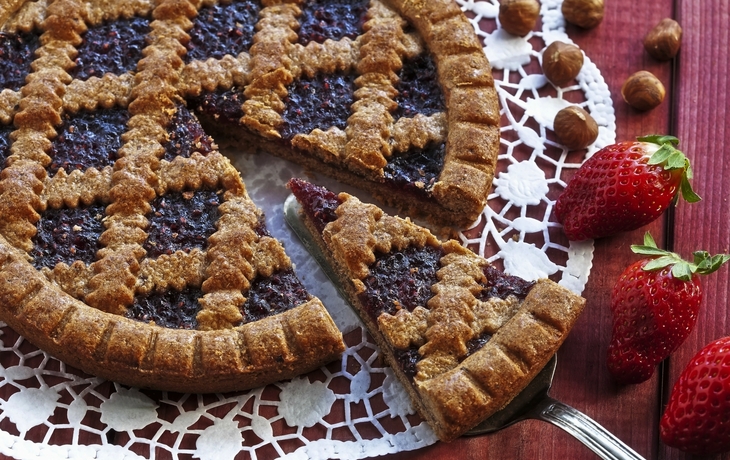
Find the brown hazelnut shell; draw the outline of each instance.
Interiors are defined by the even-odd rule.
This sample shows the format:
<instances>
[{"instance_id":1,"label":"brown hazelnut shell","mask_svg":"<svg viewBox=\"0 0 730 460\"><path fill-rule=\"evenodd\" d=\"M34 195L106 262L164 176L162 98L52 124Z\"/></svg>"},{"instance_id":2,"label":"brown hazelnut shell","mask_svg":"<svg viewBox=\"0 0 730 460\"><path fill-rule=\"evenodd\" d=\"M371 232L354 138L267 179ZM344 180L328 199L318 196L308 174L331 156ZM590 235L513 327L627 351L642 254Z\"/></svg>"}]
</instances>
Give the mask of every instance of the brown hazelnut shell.
<instances>
[{"instance_id":1,"label":"brown hazelnut shell","mask_svg":"<svg viewBox=\"0 0 730 460\"><path fill-rule=\"evenodd\" d=\"M604 14L604 0L564 0L561 6L561 11L566 21L577 26L588 29L595 27L602 21Z\"/></svg>"},{"instance_id":2,"label":"brown hazelnut shell","mask_svg":"<svg viewBox=\"0 0 730 460\"><path fill-rule=\"evenodd\" d=\"M499 8L499 23L504 30L513 35L520 36L525 36L535 27L540 10L540 5L537 0L501 0Z\"/></svg>"},{"instance_id":3,"label":"brown hazelnut shell","mask_svg":"<svg viewBox=\"0 0 730 460\"><path fill-rule=\"evenodd\" d=\"M586 111L582 108L576 105L572 105L560 110L556 115L554 121L553 129L558 140L566 147L571 150L578 150L583 149L593 143L597 139L599 132L598 126L594 118Z\"/></svg>"},{"instance_id":4,"label":"brown hazelnut shell","mask_svg":"<svg viewBox=\"0 0 730 460\"><path fill-rule=\"evenodd\" d=\"M670 18L664 18L653 28L649 32L645 37L643 43L646 50L653 58L662 61L669 60L676 56L680 48L683 31L679 23Z\"/></svg>"},{"instance_id":5,"label":"brown hazelnut shell","mask_svg":"<svg viewBox=\"0 0 730 460\"><path fill-rule=\"evenodd\" d=\"M554 41L544 50L542 58L542 68L545 75L552 83L558 86L564 85L576 78L580 71L583 65L584 59L583 53L578 46L558 41Z\"/></svg>"},{"instance_id":6,"label":"brown hazelnut shell","mask_svg":"<svg viewBox=\"0 0 730 460\"><path fill-rule=\"evenodd\" d=\"M642 70L633 74L625 81L621 91L622 96L625 102L635 109L643 111L650 110L658 106L664 100L665 94L665 88L661 81L653 74L648 71Z\"/></svg>"}]
</instances>

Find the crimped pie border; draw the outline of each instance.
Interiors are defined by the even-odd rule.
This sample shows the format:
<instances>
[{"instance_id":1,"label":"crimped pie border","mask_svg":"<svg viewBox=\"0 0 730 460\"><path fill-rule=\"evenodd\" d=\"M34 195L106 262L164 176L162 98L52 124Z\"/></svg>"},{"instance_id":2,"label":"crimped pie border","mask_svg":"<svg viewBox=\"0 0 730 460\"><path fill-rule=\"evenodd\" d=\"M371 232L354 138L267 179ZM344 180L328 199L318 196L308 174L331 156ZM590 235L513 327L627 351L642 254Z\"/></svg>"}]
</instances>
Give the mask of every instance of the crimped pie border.
<instances>
[{"instance_id":1,"label":"crimped pie border","mask_svg":"<svg viewBox=\"0 0 730 460\"><path fill-rule=\"evenodd\" d=\"M0 308L4 321L17 332L62 361L99 377L136 386L188 393L224 392L256 387L263 383L291 378L337 358L344 349L340 332L319 300L315 298L286 312L232 328L208 331L162 328L94 309L57 288L29 264L24 256L0 237Z\"/></svg>"}]
</instances>

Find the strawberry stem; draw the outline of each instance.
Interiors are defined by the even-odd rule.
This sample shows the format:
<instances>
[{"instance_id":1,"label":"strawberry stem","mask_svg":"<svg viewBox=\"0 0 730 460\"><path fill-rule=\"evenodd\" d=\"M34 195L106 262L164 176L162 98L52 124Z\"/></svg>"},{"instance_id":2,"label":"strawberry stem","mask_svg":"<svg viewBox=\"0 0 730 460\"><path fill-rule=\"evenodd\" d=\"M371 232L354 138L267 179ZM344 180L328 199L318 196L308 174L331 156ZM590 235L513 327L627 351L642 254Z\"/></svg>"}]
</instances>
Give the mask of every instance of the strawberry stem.
<instances>
[{"instance_id":1,"label":"strawberry stem","mask_svg":"<svg viewBox=\"0 0 730 460\"><path fill-rule=\"evenodd\" d=\"M665 170L672 170L679 169L683 170L680 188L681 196L689 203L699 202L702 198L694 192L689 181L692 177L692 171L689 159L680 150L676 148L679 142L678 138L668 135L651 135L636 138L641 142L646 142L660 145L659 149L653 153L647 163L651 165L662 165ZM677 197L675 196L675 204Z\"/></svg>"},{"instance_id":2,"label":"strawberry stem","mask_svg":"<svg viewBox=\"0 0 730 460\"><path fill-rule=\"evenodd\" d=\"M724 264L730 260L730 255L723 254L719 254L712 256L706 251L697 251L693 253L694 258L692 263L683 259L679 254L658 248L655 241L649 232L645 232L643 245L632 245L631 248L634 253L654 257L642 267L646 271L654 271L671 266L672 274L673 277L684 281L690 281L694 274L706 275L712 273L720 268Z\"/></svg>"}]
</instances>

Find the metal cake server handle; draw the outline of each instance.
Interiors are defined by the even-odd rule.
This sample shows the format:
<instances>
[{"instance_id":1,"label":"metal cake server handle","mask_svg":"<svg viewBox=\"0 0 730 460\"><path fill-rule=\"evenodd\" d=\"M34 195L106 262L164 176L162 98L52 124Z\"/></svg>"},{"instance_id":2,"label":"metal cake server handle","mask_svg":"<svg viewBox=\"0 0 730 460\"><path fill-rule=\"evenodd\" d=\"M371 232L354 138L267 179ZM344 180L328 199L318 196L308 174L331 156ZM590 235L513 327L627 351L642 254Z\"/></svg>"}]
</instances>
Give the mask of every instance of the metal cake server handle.
<instances>
[{"instance_id":1,"label":"metal cake server handle","mask_svg":"<svg viewBox=\"0 0 730 460\"><path fill-rule=\"evenodd\" d=\"M467 433L473 435L492 433L519 421L527 419L535 419L551 423L570 434L589 448L601 458L607 460L645 460L641 456L615 436L588 416L572 407L549 396L548 392L551 386L557 364L557 356L554 355L543 369L523 391L504 408Z\"/></svg>"},{"instance_id":2,"label":"metal cake server handle","mask_svg":"<svg viewBox=\"0 0 730 460\"><path fill-rule=\"evenodd\" d=\"M477 435L491 433L524 419L532 418L552 423L572 435L605 460L646 460L593 420L575 409L548 396L557 363L555 354L548 363L529 385L504 408L467 433L467 435ZM329 264L300 218L300 206L294 197L290 195L284 203L285 220L290 227L335 286L340 292L343 299L347 299Z\"/></svg>"}]
</instances>

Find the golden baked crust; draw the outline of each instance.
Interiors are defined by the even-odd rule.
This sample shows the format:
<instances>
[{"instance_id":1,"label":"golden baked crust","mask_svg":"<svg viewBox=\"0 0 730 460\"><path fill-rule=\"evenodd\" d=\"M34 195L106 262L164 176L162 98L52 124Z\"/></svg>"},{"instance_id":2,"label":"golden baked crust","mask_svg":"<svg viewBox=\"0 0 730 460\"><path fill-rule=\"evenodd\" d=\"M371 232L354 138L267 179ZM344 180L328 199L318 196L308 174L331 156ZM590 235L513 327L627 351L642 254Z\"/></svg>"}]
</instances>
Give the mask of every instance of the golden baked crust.
<instances>
[{"instance_id":1,"label":"golden baked crust","mask_svg":"<svg viewBox=\"0 0 730 460\"><path fill-rule=\"evenodd\" d=\"M24 337L65 362L97 376L136 386L183 392L218 392L246 389L298 375L336 359L345 350L341 334L320 301L312 296L284 311L252 322L244 318L241 312L253 282L293 268L280 243L260 230L263 215L250 199L238 172L218 150L164 159L164 144L169 141L168 127L183 103L178 87L184 66L182 59L185 31L197 10L191 2L170 0L155 6L147 2L83 3L72 0L57 0L46 6L41 2L25 3L3 26L12 32L40 29L42 33L33 66L21 90L4 89L0 95L0 122L13 125L10 152L0 176L0 317ZM112 107L125 107L130 116L113 167L49 171L51 145L64 115ZM153 17L143 58L135 72L76 80L69 75L83 31L104 19L150 13ZM151 200L174 193L193 195L200 189L212 190L220 196L216 228L202 247L149 258L144 244L149 236ZM30 255L43 213L53 209L70 209L95 203L104 205L103 230L98 239L101 247L92 263L77 261L36 268ZM136 296L191 287L201 290L195 329L175 329L125 317Z\"/></svg>"},{"instance_id":2,"label":"golden baked crust","mask_svg":"<svg viewBox=\"0 0 730 460\"><path fill-rule=\"evenodd\" d=\"M489 262L452 240L441 243L427 230L406 219L390 216L374 205L361 203L357 198L341 192L335 218L326 224L321 234L307 212L303 212L305 222L333 266L345 291L390 364L409 392L420 413L431 424L440 440L449 441L463 434L506 405L533 379L563 343L584 307L585 299L547 279L537 280L523 299L515 295L483 297ZM374 316L362 299L377 256L410 247L421 248L426 246L439 247L442 254L436 274L437 280L430 288L432 295L425 304L411 309L397 308L395 313L384 311ZM413 377L406 374L397 353L417 349L418 359ZM484 345L473 352L470 340L490 336ZM399 276L394 272L391 284Z\"/></svg>"}]
</instances>

